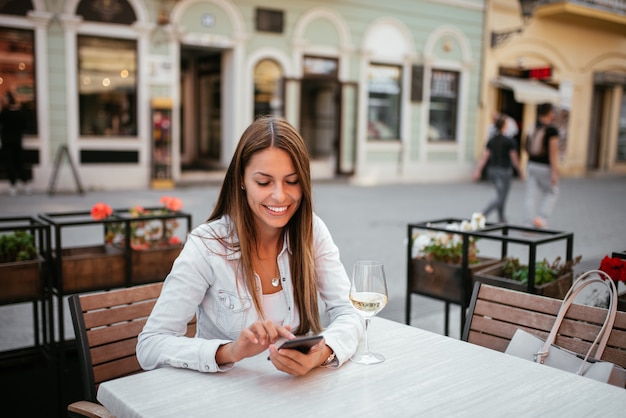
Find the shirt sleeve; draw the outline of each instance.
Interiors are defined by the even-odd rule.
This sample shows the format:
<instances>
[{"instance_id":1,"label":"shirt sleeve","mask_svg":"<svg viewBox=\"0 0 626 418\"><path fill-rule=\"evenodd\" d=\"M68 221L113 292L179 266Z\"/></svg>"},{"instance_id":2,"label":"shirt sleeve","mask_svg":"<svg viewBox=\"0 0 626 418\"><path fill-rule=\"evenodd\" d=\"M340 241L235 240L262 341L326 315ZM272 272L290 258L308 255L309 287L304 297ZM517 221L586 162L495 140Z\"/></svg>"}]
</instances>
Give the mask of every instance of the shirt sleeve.
<instances>
[{"instance_id":1,"label":"shirt sleeve","mask_svg":"<svg viewBox=\"0 0 626 418\"><path fill-rule=\"evenodd\" d=\"M327 345L334 351L339 366L345 362L355 353L364 329L364 319L352 305L349 300L350 280L340 259L339 251L333 240L327 227L319 217L314 216L314 225L315 266L318 288L321 299L325 306L330 319L330 323L323 333Z\"/></svg>"},{"instance_id":2,"label":"shirt sleeve","mask_svg":"<svg viewBox=\"0 0 626 418\"><path fill-rule=\"evenodd\" d=\"M187 325L194 316L212 280L212 271L208 252L200 237L191 234L166 279L161 293L152 312L139 336L136 351L138 360L142 368L148 370L164 366L187 368L203 372L225 371L233 367L233 364L218 365L214 359L218 347L231 341L230 340L191 338L185 336ZM205 259L204 263L198 263L198 259Z\"/></svg>"}]
</instances>

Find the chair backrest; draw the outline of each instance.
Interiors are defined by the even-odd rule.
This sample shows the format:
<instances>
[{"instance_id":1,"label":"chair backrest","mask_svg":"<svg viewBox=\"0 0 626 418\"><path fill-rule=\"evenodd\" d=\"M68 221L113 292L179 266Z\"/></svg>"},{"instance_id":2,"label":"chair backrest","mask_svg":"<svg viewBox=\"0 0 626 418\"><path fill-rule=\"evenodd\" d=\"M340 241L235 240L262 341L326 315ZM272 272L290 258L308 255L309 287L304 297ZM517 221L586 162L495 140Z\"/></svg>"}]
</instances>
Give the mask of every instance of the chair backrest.
<instances>
[{"instance_id":1,"label":"chair backrest","mask_svg":"<svg viewBox=\"0 0 626 418\"><path fill-rule=\"evenodd\" d=\"M474 288L462 337L465 341L503 352L505 351L516 329L521 328L546 340L563 301L560 300L484 284L477 282ZM573 304L568 310L566 317L561 326L555 344L574 352L582 354L586 353L602 325L606 316L607 309L577 304ZM626 368L626 313L619 310L605 350L601 358Z\"/></svg>"},{"instance_id":2,"label":"chair backrest","mask_svg":"<svg viewBox=\"0 0 626 418\"><path fill-rule=\"evenodd\" d=\"M68 299L78 347L78 352L85 400L96 402L97 386L102 382L142 371L135 354L138 335L146 322L160 294L163 282L83 295L74 294ZM189 323L186 335L191 337L195 335L195 318Z\"/></svg>"}]
</instances>

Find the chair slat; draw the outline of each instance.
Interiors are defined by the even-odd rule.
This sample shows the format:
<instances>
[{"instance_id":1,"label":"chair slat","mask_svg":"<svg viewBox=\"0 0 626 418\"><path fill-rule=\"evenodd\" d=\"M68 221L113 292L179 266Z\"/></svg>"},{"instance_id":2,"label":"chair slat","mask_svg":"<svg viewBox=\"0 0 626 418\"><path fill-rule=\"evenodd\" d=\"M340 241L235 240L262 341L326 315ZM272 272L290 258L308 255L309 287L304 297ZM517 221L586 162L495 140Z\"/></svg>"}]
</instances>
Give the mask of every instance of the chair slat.
<instances>
[{"instance_id":1,"label":"chair slat","mask_svg":"<svg viewBox=\"0 0 626 418\"><path fill-rule=\"evenodd\" d=\"M150 285L133 287L131 288L119 289L87 295L81 295L81 304L83 311L89 311L119 305L127 304L145 300L157 299L160 294L163 283L159 282Z\"/></svg>"},{"instance_id":2,"label":"chair slat","mask_svg":"<svg viewBox=\"0 0 626 418\"><path fill-rule=\"evenodd\" d=\"M105 327L87 331L87 336L90 348L96 347L113 342L114 341L127 339L138 335L141 331L147 320L146 317L138 320L114 325L113 326Z\"/></svg>"},{"instance_id":3,"label":"chair slat","mask_svg":"<svg viewBox=\"0 0 626 418\"><path fill-rule=\"evenodd\" d=\"M84 311L83 315L86 329L89 329L101 326L113 324L140 318L147 318L150 314L156 301L152 300L145 302L139 302L128 305L114 306L108 309L101 309L94 311Z\"/></svg>"},{"instance_id":4,"label":"chair slat","mask_svg":"<svg viewBox=\"0 0 626 418\"><path fill-rule=\"evenodd\" d=\"M93 366L97 366L101 364L113 361L119 358L123 358L133 356L135 355L137 341L137 337L136 337L125 340L117 341L113 343L97 347L91 349L92 362Z\"/></svg>"},{"instance_id":5,"label":"chair slat","mask_svg":"<svg viewBox=\"0 0 626 418\"><path fill-rule=\"evenodd\" d=\"M142 371L137 359L135 355L123 358L96 366L93 367L94 379L96 384L119 377Z\"/></svg>"}]
</instances>

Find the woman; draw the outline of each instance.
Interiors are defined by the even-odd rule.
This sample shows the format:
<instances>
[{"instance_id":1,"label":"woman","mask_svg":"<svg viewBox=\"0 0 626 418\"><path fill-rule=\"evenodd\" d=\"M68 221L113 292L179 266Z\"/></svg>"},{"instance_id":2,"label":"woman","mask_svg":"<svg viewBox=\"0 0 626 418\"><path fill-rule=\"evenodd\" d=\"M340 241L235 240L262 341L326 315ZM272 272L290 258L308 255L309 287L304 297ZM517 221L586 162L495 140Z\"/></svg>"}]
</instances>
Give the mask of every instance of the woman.
<instances>
[{"instance_id":1,"label":"woman","mask_svg":"<svg viewBox=\"0 0 626 418\"><path fill-rule=\"evenodd\" d=\"M474 172L473 177L475 181L479 180L485 164L489 161L489 165L487 169L487 175L494 185L496 192L496 197L486 205L482 213L486 218L492 210L497 210L499 222L503 223L507 222L505 215L505 205L509 193L511 181L513 176L513 166L518 172L522 180L523 174L520 169L519 158L515 141L504 134L507 126L507 120L506 115L501 115L496 119L495 126L496 134L489 140L481 158Z\"/></svg>"},{"instance_id":2,"label":"woman","mask_svg":"<svg viewBox=\"0 0 626 418\"><path fill-rule=\"evenodd\" d=\"M207 221L192 232L166 280L160 297L139 338L136 354L143 369L149 369L166 365L193 369L204 372L227 371L238 361L269 349L269 358L277 369L293 375L302 375L319 366L340 366L354 353L363 330L363 320L349 302L349 281L335 245L325 224L313 213L309 159L304 142L295 129L283 120L266 116L253 122L242 135L225 177L215 209ZM292 339L296 335L323 332L324 339L306 354L290 349L277 350L275 342L281 337ZM331 324L323 331L318 308L318 294L324 304ZM186 324L197 314L197 338L184 338Z\"/></svg>"}]
</instances>

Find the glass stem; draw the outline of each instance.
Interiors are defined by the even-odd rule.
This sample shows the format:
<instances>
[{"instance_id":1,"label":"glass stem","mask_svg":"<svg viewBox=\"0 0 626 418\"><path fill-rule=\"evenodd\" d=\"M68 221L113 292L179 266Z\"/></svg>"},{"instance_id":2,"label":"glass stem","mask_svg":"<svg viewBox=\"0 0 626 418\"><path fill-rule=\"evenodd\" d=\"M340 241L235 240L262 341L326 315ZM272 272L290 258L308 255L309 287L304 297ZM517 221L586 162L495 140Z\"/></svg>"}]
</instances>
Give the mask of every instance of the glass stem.
<instances>
[{"instance_id":1,"label":"glass stem","mask_svg":"<svg viewBox=\"0 0 626 418\"><path fill-rule=\"evenodd\" d=\"M369 325L371 318L366 318L365 321L365 343L366 353L370 353L369 346L368 331Z\"/></svg>"}]
</instances>

